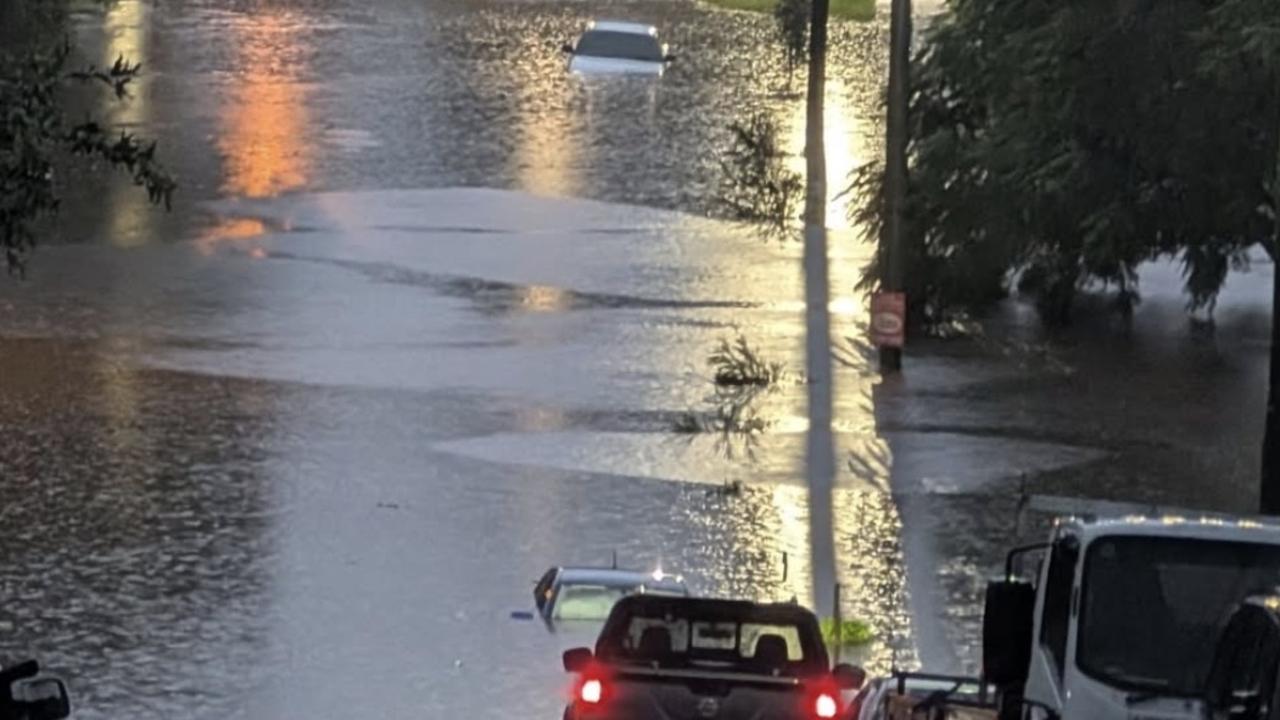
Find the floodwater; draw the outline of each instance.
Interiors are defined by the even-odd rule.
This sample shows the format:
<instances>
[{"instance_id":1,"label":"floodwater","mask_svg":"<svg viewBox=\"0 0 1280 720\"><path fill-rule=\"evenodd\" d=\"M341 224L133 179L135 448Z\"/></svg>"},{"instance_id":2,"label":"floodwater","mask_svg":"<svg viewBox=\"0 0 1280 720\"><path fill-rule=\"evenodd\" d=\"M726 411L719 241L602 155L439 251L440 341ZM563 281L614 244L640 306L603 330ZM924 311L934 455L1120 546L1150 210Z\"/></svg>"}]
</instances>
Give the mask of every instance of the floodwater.
<instances>
[{"instance_id":1,"label":"floodwater","mask_svg":"<svg viewBox=\"0 0 1280 720\"><path fill-rule=\"evenodd\" d=\"M812 603L805 482L804 308L799 245L705 216L729 122L759 108L782 121L798 168L802 113L763 18L673 1L494 2L125 0L75 15L72 28L84 58L102 65L121 54L143 60L146 76L127 105L104 105L114 121L156 138L183 185L173 213L154 210L128 184L90 179L76 185L25 281L0 283L0 649L5 659L35 654L70 680L81 718L480 717L559 717L565 683L557 653L589 632L555 633L509 616L530 606L532 583L550 564L620 562L681 573L701 593ZM1234 277L1214 334L1185 329L1173 268L1150 268L1147 299L1131 327L1085 326L1047 338L1011 303L993 320L993 337L957 347L933 342L909 357L906 378L882 384L864 347L865 301L851 289L868 254L835 200L830 222L836 437L835 544L844 616L866 619L877 639L854 658L879 671L898 665L974 671L977 599L1005 544L1039 527L1019 514L1019 491L1245 508L1256 440L1268 266ZM834 27L827 145L832 184L877 151L884 25ZM557 48L593 16L655 21L681 58L659 82L568 77ZM717 405L706 354L738 333L788 370L780 384L751 401L766 430L750 440L674 432L683 415Z\"/></svg>"}]
</instances>

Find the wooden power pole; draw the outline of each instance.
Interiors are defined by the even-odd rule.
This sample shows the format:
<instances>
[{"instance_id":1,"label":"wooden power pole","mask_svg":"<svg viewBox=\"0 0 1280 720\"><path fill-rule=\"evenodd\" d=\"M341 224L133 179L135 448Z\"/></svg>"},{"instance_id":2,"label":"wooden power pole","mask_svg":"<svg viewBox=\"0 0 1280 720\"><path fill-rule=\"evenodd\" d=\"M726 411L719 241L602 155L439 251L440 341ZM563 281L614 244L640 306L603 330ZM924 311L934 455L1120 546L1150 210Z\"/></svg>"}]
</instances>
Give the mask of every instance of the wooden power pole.
<instances>
[{"instance_id":1,"label":"wooden power pole","mask_svg":"<svg viewBox=\"0 0 1280 720\"><path fill-rule=\"evenodd\" d=\"M903 291L904 206L906 197L911 28L911 0L891 0L891 31L886 140L885 193L887 215L880 238L885 255L881 288L882 292L898 293ZM902 349L898 347L880 346L880 365L882 373L889 374L902 371Z\"/></svg>"}]
</instances>

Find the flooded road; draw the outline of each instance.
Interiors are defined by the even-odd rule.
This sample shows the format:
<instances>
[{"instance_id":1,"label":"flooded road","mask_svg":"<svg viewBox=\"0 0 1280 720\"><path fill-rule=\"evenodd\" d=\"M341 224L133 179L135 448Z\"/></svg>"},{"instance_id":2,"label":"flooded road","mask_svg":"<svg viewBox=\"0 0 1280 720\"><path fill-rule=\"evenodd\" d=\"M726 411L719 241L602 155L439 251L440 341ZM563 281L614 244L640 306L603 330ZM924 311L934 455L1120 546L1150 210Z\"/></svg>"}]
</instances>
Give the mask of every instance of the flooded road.
<instances>
[{"instance_id":1,"label":"flooded road","mask_svg":"<svg viewBox=\"0 0 1280 720\"><path fill-rule=\"evenodd\" d=\"M746 455L744 446L728 458L718 436L673 433L679 415L703 408L713 386L703 360L718 339L742 328L764 352L795 367L803 340L793 298L800 295L797 248L761 242L744 229L670 212L485 189L293 195L253 205L262 224L295 229L208 248L199 241L121 251L99 246L45 248L40 276L12 296L5 345L6 421L24 429L5 446L6 478L21 479L5 517L33 517L43 539L29 550L16 538L5 584L30 599L11 610L14 632L50 662L76 676L108 679L85 689L84 714L144 711L277 718L296 706L322 717L376 692L381 714L406 717L475 707L474 687L501 678L502 696L483 700L497 712L556 713L562 682L555 660L560 641L538 625L510 621L510 610L527 608L533 579L554 562L602 563L616 550L625 563L681 571L699 592L780 600L808 597L808 523L803 479L804 385L792 378L757 404L773 426ZM875 614L887 635L876 656L886 663L893 633L907 633L893 502L868 479L849 473L838 500L856 522L840 531L868 578L845 573L849 613ZM874 421L850 394L843 417L865 423L840 434L861 444ZM18 488L72 486L52 498ZM353 671L366 680L354 685L332 681ZM120 523L118 532L101 532L104 515ZM721 491L733 479L746 483L740 494ZM37 597L53 586L67 599Z\"/></svg>"},{"instance_id":2,"label":"flooded road","mask_svg":"<svg viewBox=\"0 0 1280 720\"><path fill-rule=\"evenodd\" d=\"M530 605L532 581L553 563L605 563L615 550L624 564L682 572L697 592L812 603L803 458L807 425L800 246L704 216L728 122L757 107L783 121L798 168L802 111L770 41L770 20L681 2L164 2L122 1L77 15L73 26L85 56L101 64L123 54L143 60L148 76L112 119L158 138L184 186L174 213L157 212L125 184L92 180L77 188L25 281L0 283L0 585L0 647L6 656L36 655L71 679L81 718L194 718L558 716L564 695L557 650L581 639L509 618ZM1004 545L1037 526L1018 527L1018 490L1243 507L1262 347L1257 298L1270 268L1234 279L1211 340L1174 329L1178 299L1157 267L1136 330L1084 328L1064 337L1039 336L1011 304L994 323L1004 334L960 349L926 343L901 381L881 384L864 350L865 301L851 290L868 252L833 203L831 257L836 439L835 543L845 616L866 619L878 639L858 658L876 670L928 660L934 669L974 670L977 598ZM884 27L836 26L827 137L831 185L876 149ZM565 75L558 46L593 16L656 21L681 58L660 82L591 82ZM740 334L788 372L754 403L766 430L749 441L674 431L683 416L715 407L708 352Z\"/></svg>"}]
</instances>

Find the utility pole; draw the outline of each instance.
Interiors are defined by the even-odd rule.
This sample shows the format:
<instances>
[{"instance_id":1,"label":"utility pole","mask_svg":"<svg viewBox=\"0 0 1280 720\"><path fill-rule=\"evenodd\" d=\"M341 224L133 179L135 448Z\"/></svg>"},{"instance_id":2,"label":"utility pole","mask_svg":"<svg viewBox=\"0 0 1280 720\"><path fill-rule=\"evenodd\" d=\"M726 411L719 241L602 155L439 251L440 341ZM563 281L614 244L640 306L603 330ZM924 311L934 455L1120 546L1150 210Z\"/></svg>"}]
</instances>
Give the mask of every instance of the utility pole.
<instances>
[{"instance_id":1,"label":"utility pole","mask_svg":"<svg viewBox=\"0 0 1280 720\"><path fill-rule=\"evenodd\" d=\"M904 242L904 208L906 193L909 95L910 80L911 0L891 0L891 39L888 90L885 183L887 217L883 226L880 240L885 259L881 281L881 291L894 293L903 292L902 250ZM880 346L880 365L882 374L900 373L902 366L902 351L900 347Z\"/></svg>"},{"instance_id":2,"label":"utility pole","mask_svg":"<svg viewBox=\"0 0 1280 720\"><path fill-rule=\"evenodd\" d=\"M804 214L804 263L806 311L806 366L808 385L809 424L806 446L806 471L809 494L812 598L815 612L822 618L832 618L835 581L834 523L832 499L835 471L835 453L832 433L833 397L829 300L830 296L826 226L827 186L824 138L825 76L829 0L812 0L811 13L808 89L806 111L806 198Z\"/></svg>"}]
</instances>

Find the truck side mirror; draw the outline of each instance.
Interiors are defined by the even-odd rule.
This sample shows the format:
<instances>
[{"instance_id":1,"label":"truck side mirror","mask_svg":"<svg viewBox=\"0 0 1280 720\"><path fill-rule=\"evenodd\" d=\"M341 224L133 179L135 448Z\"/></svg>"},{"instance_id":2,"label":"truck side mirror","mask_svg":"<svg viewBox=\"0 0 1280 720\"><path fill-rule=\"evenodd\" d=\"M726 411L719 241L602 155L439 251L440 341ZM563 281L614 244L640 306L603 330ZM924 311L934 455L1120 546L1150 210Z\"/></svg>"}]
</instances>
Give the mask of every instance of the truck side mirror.
<instances>
[{"instance_id":1,"label":"truck side mirror","mask_svg":"<svg viewBox=\"0 0 1280 720\"><path fill-rule=\"evenodd\" d=\"M68 717L71 711L69 694L65 685L60 679L48 677L37 679L21 680L12 685L12 698L25 714L21 717L31 720L61 720Z\"/></svg>"},{"instance_id":2,"label":"truck side mirror","mask_svg":"<svg viewBox=\"0 0 1280 720\"><path fill-rule=\"evenodd\" d=\"M866 679L866 671L862 668L848 664L842 663L837 665L833 669L833 676L838 688L845 690L857 690L861 689Z\"/></svg>"},{"instance_id":3,"label":"truck side mirror","mask_svg":"<svg viewBox=\"0 0 1280 720\"><path fill-rule=\"evenodd\" d=\"M70 700L66 686L61 680L51 677L40 677L40 664L33 659L0 670L0 710L12 710L19 717L29 720L62 720L70 715Z\"/></svg>"},{"instance_id":4,"label":"truck side mirror","mask_svg":"<svg viewBox=\"0 0 1280 720\"><path fill-rule=\"evenodd\" d=\"M1261 712L1261 701L1256 691L1248 691L1239 690L1232 692L1231 703L1225 716L1227 720L1257 720L1262 717Z\"/></svg>"},{"instance_id":5,"label":"truck side mirror","mask_svg":"<svg viewBox=\"0 0 1280 720\"><path fill-rule=\"evenodd\" d=\"M562 657L564 669L568 672L573 673L578 673L583 671L590 663L593 657L592 651L587 648L581 647L565 651Z\"/></svg>"},{"instance_id":6,"label":"truck side mirror","mask_svg":"<svg viewBox=\"0 0 1280 720\"><path fill-rule=\"evenodd\" d=\"M1055 710L1042 702L1021 698L1018 703L1022 708L1040 710L1041 716L1044 720L1061 720L1061 715Z\"/></svg>"},{"instance_id":7,"label":"truck side mirror","mask_svg":"<svg viewBox=\"0 0 1280 720\"><path fill-rule=\"evenodd\" d=\"M983 623L983 665L985 679L1001 688L1020 687L1026 682L1029 668L1034 624L1035 591L1029 583L1013 580L989 582L986 590Z\"/></svg>"}]
</instances>

